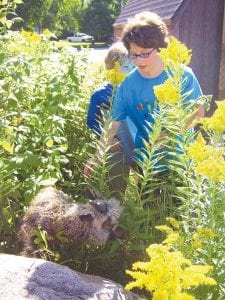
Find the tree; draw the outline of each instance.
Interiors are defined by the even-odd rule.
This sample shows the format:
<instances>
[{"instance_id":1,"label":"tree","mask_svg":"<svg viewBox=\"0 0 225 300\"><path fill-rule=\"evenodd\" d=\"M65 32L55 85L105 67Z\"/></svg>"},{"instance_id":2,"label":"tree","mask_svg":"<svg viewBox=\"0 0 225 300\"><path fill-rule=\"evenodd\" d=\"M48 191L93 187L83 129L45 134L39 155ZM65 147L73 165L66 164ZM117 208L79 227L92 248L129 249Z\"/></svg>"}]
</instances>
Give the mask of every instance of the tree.
<instances>
[{"instance_id":1,"label":"tree","mask_svg":"<svg viewBox=\"0 0 225 300\"><path fill-rule=\"evenodd\" d=\"M112 35L112 26L116 17L119 13L120 9L120 1L112 0L92 0L86 10L85 10L83 19L81 25L82 31L86 32L94 36L96 40L101 41L105 41L109 40Z\"/></svg>"},{"instance_id":2,"label":"tree","mask_svg":"<svg viewBox=\"0 0 225 300\"><path fill-rule=\"evenodd\" d=\"M71 1L63 0L27 0L17 9L17 13L24 21L22 26L29 30L35 30L41 32L45 27L57 34L61 32L65 29L68 31L74 31L79 29L79 17L82 6L82 4L85 8L85 1L79 0L69 0Z\"/></svg>"},{"instance_id":3,"label":"tree","mask_svg":"<svg viewBox=\"0 0 225 300\"><path fill-rule=\"evenodd\" d=\"M22 24L15 29L25 28L27 30L42 32L43 29L47 28L57 35L65 37L70 33L77 31L82 31L94 36L96 40L105 41L109 39L112 35L112 26L120 11L122 2L121 0L44 0L25 0L23 4L18 7L16 12L23 20ZM127 1L123 1L124 5Z\"/></svg>"},{"instance_id":4,"label":"tree","mask_svg":"<svg viewBox=\"0 0 225 300\"><path fill-rule=\"evenodd\" d=\"M23 22L21 26L25 28L25 29L32 30L41 31L43 28L43 22L46 15L46 12L48 12L50 7L52 3L52 0L26 0L23 4L18 7L16 11L19 17L20 16L23 20Z\"/></svg>"},{"instance_id":5,"label":"tree","mask_svg":"<svg viewBox=\"0 0 225 300\"><path fill-rule=\"evenodd\" d=\"M53 0L48 15L46 15L45 23L45 27L49 28L59 35L67 33L71 33L79 30L79 25L80 21L79 21L82 9L83 1L79 0ZM53 27L51 29L51 24Z\"/></svg>"}]
</instances>

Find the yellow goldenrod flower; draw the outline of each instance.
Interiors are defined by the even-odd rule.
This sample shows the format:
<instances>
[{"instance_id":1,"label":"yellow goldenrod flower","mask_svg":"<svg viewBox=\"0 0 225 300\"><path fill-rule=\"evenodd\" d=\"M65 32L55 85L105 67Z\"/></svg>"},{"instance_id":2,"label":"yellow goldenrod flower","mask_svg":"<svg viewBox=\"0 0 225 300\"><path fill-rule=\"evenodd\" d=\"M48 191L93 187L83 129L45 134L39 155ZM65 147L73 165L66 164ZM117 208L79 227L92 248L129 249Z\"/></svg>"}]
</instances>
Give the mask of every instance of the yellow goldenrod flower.
<instances>
[{"instance_id":1,"label":"yellow goldenrod flower","mask_svg":"<svg viewBox=\"0 0 225 300\"><path fill-rule=\"evenodd\" d=\"M178 221L174 218L170 217L166 218L166 219L175 229L179 229L180 226Z\"/></svg>"},{"instance_id":2,"label":"yellow goldenrod flower","mask_svg":"<svg viewBox=\"0 0 225 300\"><path fill-rule=\"evenodd\" d=\"M212 229L206 228L199 228L195 231L197 232L193 234L192 239L192 243L191 241L192 246L194 249L198 249L202 248L203 244L214 238L216 235L213 231Z\"/></svg>"},{"instance_id":3,"label":"yellow goldenrod flower","mask_svg":"<svg viewBox=\"0 0 225 300\"><path fill-rule=\"evenodd\" d=\"M4 150L4 151L9 153L12 154L13 154L14 150L14 144L5 139L1 140L0 139L0 144Z\"/></svg>"},{"instance_id":4,"label":"yellow goldenrod flower","mask_svg":"<svg viewBox=\"0 0 225 300\"><path fill-rule=\"evenodd\" d=\"M216 155L216 150L215 148L215 153L206 159L198 163L196 167L195 168L198 173L207 177L216 182L218 182L225 181L225 163L224 159L222 155Z\"/></svg>"},{"instance_id":5,"label":"yellow goldenrod flower","mask_svg":"<svg viewBox=\"0 0 225 300\"><path fill-rule=\"evenodd\" d=\"M12 125L15 126L19 125L22 121L23 119L23 117L21 116L17 117L14 117L12 121Z\"/></svg>"},{"instance_id":6,"label":"yellow goldenrod flower","mask_svg":"<svg viewBox=\"0 0 225 300\"><path fill-rule=\"evenodd\" d=\"M216 281L212 278L205 276L208 272L209 273L212 269L213 268L207 265L203 266L204 265L190 265L183 270L182 275L182 282L184 286L184 287L188 288L192 286L198 286L199 284L210 285L216 285Z\"/></svg>"},{"instance_id":7,"label":"yellow goldenrod flower","mask_svg":"<svg viewBox=\"0 0 225 300\"><path fill-rule=\"evenodd\" d=\"M158 226L155 226L155 228L163 232L166 232L168 234L172 233L173 231L171 228L166 225L162 225Z\"/></svg>"},{"instance_id":8,"label":"yellow goldenrod flower","mask_svg":"<svg viewBox=\"0 0 225 300\"><path fill-rule=\"evenodd\" d=\"M195 141L191 145L186 148L187 153L187 157L193 159L197 162L203 161L204 160L214 153L214 148L208 145L206 145L206 142L203 137L201 133L199 133Z\"/></svg>"},{"instance_id":9,"label":"yellow goldenrod flower","mask_svg":"<svg viewBox=\"0 0 225 300\"><path fill-rule=\"evenodd\" d=\"M158 85L154 87L154 92L158 100L161 104L172 105L177 102L181 99L180 87L178 83L175 82L174 78L170 77L162 84Z\"/></svg>"},{"instance_id":10,"label":"yellow goldenrod flower","mask_svg":"<svg viewBox=\"0 0 225 300\"><path fill-rule=\"evenodd\" d=\"M215 234L213 230L209 228L199 228L198 227L197 232L201 238L207 241L208 240L215 237Z\"/></svg>"},{"instance_id":11,"label":"yellow goldenrod flower","mask_svg":"<svg viewBox=\"0 0 225 300\"><path fill-rule=\"evenodd\" d=\"M199 121L199 122L206 131L214 131L220 134L222 134L225 130L225 100L221 101L216 101L217 107L219 108L217 108L212 116L208 118L201 118Z\"/></svg>"},{"instance_id":12,"label":"yellow goldenrod flower","mask_svg":"<svg viewBox=\"0 0 225 300\"><path fill-rule=\"evenodd\" d=\"M164 63L165 66L174 69L180 68L181 64L185 65L189 65L191 60L192 52L192 51L187 48L185 44L182 43L174 37L171 37L171 41L169 44L167 48L161 48L159 54L160 57Z\"/></svg>"},{"instance_id":13,"label":"yellow goldenrod flower","mask_svg":"<svg viewBox=\"0 0 225 300\"><path fill-rule=\"evenodd\" d=\"M152 299L157 300L176 300L180 299L193 300L196 298L186 293L185 290L191 287L201 285L215 285L217 281L205 275L212 269L209 266L193 265L189 259L186 259L180 251L173 251L170 245L153 244L148 247L146 251L150 259L149 262L137 262L133 264L132 271L129 270L125 271L135 280L126 285L126 289L130 290L135 287L142 289L145 289L152 294Z\"/></svg>"},{"instance_id":14,"label":"yellow goldenrod flower","mask_svg":"<svg viewBox=\"0 0 225 300\"><path fill-rule=\"evenodd\" d=\"M126 76L123 72L120 71L120 65L117 61L115 64L115 67L113 69L109 70L106 71L106 77L107 79L112 85L117 86L123 81Z\"/></svg>"},{"instance_id":15,"label":"yellow goldenrod flower","mask_svg":"<svg viewBox=\"0 0 225 300\"><path fill-rule=\"evenodd\" d=\"M167 291L165 290L162 290L155 292L153 298L155 300L169 300L169 296Z\"/></svg>"},{"instance_id":16,"label":"yellow goldenrod flower","mask_svg":"<svg viewBox=\"0 0 225 300\"><path fill-rule=\"evenodd\" d=\"M169 234L168 234L167 238L165 240L164 239L162 243L164 244L173 245L179 238L179 234L174 232Z\"/></svg>"},{"instance_id":17,"label":"yellow goldenrod flower","mask_svg":"<svg viewBox=\"0 0 225 300\"><path fill-rule=\"evenodd\" d=\"M44 35L49 38L55 35L48 29L44 29L43 31L43 35Z\"/></svg>"},{"instance_id":18,"label":"yellow goldenrod flower","mask_svg":"<svg viewBox=\"0 0 225 300\"><path fill-rule=\"evenodd\" d=\"M34 43L41 42L41 38L40 35L39 35L35 32L31 32L25 31L23 28L21 32L22 35L28 43Z\"/></svg>"},{"instance_id":19,"label":"yellow goldenrod flower","mask_svg":"<svg viewBox=\"0 0 225 300\"><path fill-rule=\"evenodd\" d=\"M3 129L5 129L5 134L9 136L11 136L12 135L14 130L13 126L7 126Z\"/></svg>"},{"instance_id":20,"label":"yellow goldenrod flower","mask_svg":"<svg viewBox=\"0 0 225 300\"><path fill-rule=\"evenodd\" d=\"M223 157L224 149L219 149L209 145L206 145L206 143L200 132L196 140L193 144L186 148L187 152L187 157L194 159L195 163L195 169L198 173L207 177L214 181L218 182L223 181L225 180L225 161Z\"/></svg>"},{"instance_id":21,"label":"yellow goldenrod flower","mask_svg":"<svg viewBox=\"0 0 225 300\"><path fill-rule=\"evenodd\" d=\"M195 249L202 249L203 245L201 241L196 238L195 240L191 241L192 248Z\"/></svg>"}]
</instances>

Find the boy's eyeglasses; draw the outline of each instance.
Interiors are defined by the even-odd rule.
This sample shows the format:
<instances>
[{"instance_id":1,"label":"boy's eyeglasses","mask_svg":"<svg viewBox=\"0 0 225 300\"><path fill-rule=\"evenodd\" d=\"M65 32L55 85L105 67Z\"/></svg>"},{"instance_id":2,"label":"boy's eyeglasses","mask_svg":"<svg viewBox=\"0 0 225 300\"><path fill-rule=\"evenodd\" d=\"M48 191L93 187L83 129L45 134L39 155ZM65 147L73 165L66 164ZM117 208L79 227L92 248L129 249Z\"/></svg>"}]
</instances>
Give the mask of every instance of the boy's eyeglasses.
<instances>
[{"instance_id":1,"label":"boy's eyeglasses","mask_svg":"<svg viewBox=\"0 0 225 300\"><path fill-rule=\"evenodd\" d=\"M129 53L128 56L130 59L137 59L138 57L143 58L148 58L152 53L155 49L154 48L149 52L139 54Z\"/></svg>"}]
</instances>

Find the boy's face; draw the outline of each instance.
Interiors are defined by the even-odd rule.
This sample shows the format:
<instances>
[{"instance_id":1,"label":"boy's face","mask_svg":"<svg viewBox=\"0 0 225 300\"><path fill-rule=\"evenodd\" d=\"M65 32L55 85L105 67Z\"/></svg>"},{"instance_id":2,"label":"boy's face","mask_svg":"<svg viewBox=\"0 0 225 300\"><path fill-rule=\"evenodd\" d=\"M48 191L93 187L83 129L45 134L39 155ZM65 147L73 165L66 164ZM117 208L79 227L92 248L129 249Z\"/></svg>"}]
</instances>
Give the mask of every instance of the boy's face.
<instances>
[{"instance_id":1,"label":"boy's face","mask_svg":"<svg viewBox=\"0 0 225 300\"><path fill-rule=\"evenodd\" d=\"M134 43L130 43L130 47L129 56L132 62L132 63L136 65L140 73L143 77L151 77L152 71L155 67L158 60L159 60L159 56L157 54L157 50L152 48L144 48L140 47Z\"/></svg>"},{"instance_id":2,"label":"boy's face","mask_svg":"<svg viewBox=\"0 0 225 300\"><path fill-rule=\"evenodd\" d=\"M126 74L127 74L134 69L135 65L131 62L131 60L126 57L122 62L121 67L121 72L125 73Z\"/></svg>"}]
</instances>

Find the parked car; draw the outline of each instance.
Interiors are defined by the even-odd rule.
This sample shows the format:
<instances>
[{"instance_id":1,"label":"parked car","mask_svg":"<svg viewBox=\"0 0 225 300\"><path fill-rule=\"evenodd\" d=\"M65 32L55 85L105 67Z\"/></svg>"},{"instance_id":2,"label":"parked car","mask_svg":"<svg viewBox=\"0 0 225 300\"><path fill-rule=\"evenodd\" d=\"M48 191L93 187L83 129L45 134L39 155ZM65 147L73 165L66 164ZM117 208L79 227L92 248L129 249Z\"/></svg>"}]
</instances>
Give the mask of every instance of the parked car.
<instances>
[{"instance_id":1,"label":"parked car","mask_svg":"<svg viewBox=\"0 0 225 300\"><path fill-rule=\"evenodd\" d=\"M77 33L72 36L67 37L67 40L70 42L94 42L94 37L86 34L84 33Z\"/></svg>"}]
</instances>

